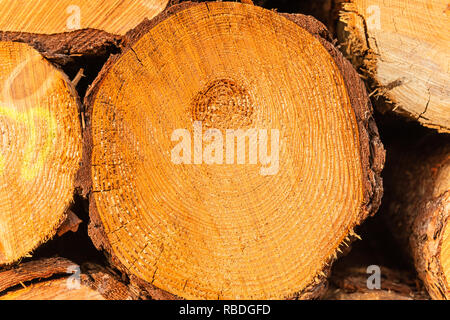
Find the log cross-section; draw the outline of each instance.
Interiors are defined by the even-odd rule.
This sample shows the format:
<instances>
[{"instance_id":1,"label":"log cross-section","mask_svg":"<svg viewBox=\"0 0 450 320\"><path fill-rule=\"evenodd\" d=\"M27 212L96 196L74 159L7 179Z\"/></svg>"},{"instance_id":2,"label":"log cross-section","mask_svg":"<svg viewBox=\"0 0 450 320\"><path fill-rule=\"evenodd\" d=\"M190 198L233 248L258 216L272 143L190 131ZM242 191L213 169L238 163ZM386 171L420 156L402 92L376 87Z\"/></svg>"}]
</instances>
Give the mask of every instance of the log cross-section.
<instances>
[{"instance_id":1,"label":"log cross-section","mask_svg":"<svg viewBox=\"0 0 450 320\"><path fill-rule=\"evenodd\" d=\"M338 0L334 1L340 3L344 2L341 13L342 28L338 28L338 35L345 47L350 58L370 80L375 94L384 97L390 104L380 104L380 110L385 111L387 105L394 112L415 120L424 125L438 130L442 132L450 132L450 13L448 0Z\"/></svg>"},{"instance_id":2,"label":"log cross-section","mask_svg":"<svg viewBox=\"0 0 450 320\"><path fill-rule=\"evenodd\" d=\"M23 43L0 42L0 264L11 263L25 256L39 245L53 236L64 219L66 210L71 202L75 186L75 176L80 166L82 147L78 96L67 76L47 61L34 49Z\"/></svg>"},{"instance_id":3,"label":"log cross-section","mask_svg":"<svg viewBox=\"0 0 450 320\"><path fill-rule=\"evenodd\" d=\"M297 15L283 15L251 5L227 2L187 3L172 7L151 21L145 22L128 34L123 54L111 58L89 91L86 100L89 128L85 138L86 173L91 181L85 187L85 193L91 192L90 233L97 247L107 250L113 263L127 273L181 298L224 299L304 298L314 296L327 267L355 227L378 207L382 190L380 176L384 155L365 88L353 68L328 41L325 28L313 18ZM247 132L245 154L239 154L237 141L226 141L229 130Z\"/></svg>"},{"instance_id":4,"label":"log cross-section","mask_svg":"<svg viewBox=\"0 0 450 320\"><path fill-rule=\"evenodd\" d=\"M132 28L136 27L145 18L150 19L164 10L169 0L106 0L60 0L56 1L52 0L0 0L0 31L36 33L39 34L53 34L89 28L101 30L118 35L123 35Z\"/></svg>"}]
</instances>

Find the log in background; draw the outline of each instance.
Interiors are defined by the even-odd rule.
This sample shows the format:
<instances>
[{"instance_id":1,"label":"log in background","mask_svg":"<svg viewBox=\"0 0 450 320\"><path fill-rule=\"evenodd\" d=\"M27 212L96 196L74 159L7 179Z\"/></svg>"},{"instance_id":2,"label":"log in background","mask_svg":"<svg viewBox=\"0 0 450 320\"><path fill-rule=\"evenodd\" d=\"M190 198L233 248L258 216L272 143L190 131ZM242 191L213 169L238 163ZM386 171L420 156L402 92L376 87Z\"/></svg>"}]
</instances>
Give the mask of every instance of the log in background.
<instances>
[{"instance_id":1,"label":"log in background","mask_svg":"<svg viewBox=\"0 0 450 320\"><path fill-rule=\"evenodd\" d=\"M392 212L392 203L399 199L392 199L401 180L406 178L398 167L398 159L408 158L412 161L423 152L420 145L424 140L430 143L436 141L440 144L449 143L446 134L439 134L434 130L425 128L400 116L377 111L375 115L380 135L387 153L387 161L384 173L385 187L387 193L378 212L373 218L369 218L356 232L363 239L354 243L349 254L339 259L332 269L328 284L329 290L321 297L327 299L429 299L425 287L430 291L427 276L422 274L418 277L413 259L417 259L404 242L394 233L402 231L393 229L390 216ZM75 233L67 232L43 245L33 252L33 257L23 259L19 265L7 266L0 275L0 284L6 283L0 290L5 299L12 298L24 299L55 298L71 299L70 294L49 289L54 283L59 290L65 278L63 267L58 269L59 264L65 267L72 265L81 266L83 276L82 289L75 299L96 298L120 299L171 298L146 286L113 268L107 258L95 248L88 234L89 206L87 200L77 195L71 209L82 221ZM337 32L336 21L337 21L336 2L323 0L311 1L268 0L255 3L271 9L277 8L280 12L311 14L328 26L330 31ZM116 48L113 44L101 57L96 57L89 61L75 58L74 61L57 61L61 57L54 53L53 60L64 68L69 77L74 78L80 66L92 71L77 88L80 96L84 96L88 83L92 82L108 54L115 52ZM368 276L365 269L370 265L382 266L382 290L367 290L365 282ZM31 277L8 282L1 279L15 279L9 272L28 263L39 262L42 266L25 267ZM377 110L381 110L386 102L379 95L374 95L371 102L377 106ZM448 289L441 289L436 293L430 292L431 297L439 299L448 298ZM22 285L40 290L36 295L21 291ZM407 188L421 188L420 183L426 183L425 179L417 181L414 185L408 184ZM65 257L68 261L47 261L52 257ZM102 282L107 279L108 285L100 284L101 290L98 290L98 281ZM35 281L42 278L50 278L49 282ZM368 90L375 89L368 84ZM102 274L97 279L94 275Z\"/></svg>"}]
</instances>

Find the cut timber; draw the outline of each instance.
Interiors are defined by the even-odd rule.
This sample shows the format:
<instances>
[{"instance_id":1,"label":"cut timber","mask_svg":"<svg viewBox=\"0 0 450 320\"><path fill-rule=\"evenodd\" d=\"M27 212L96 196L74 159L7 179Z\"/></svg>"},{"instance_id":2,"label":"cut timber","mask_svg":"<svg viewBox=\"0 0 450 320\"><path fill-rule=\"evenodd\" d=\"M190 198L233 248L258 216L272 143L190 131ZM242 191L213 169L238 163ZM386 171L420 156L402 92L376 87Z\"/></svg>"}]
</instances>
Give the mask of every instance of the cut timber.
<instances>
[{"instance_id":1,"label":"cut timber","mask_svg":"<svg viewBox=\"0 0 450 320\"><path fill-rule=\"evenodd\" d=\"M9 270L0 271L0 300L102 300L106 299L111 300L119 300L130 299L130 293L127 287L105 269L95 264L87 264L82 267L64 258L49 258L40 260L24 263Z\"/></svg>"},{"instance_id":2,"label":"cut timber","mask_svg":"<svg viewBox=\"0 0 450 320\"><path fill-rule=\"evenodd\" d=\"M344 4L341 19L343 27L337 34L346 46L347 52L355 64L372 80L373 89L389 101L393 111L407 116L418 121L425 126L437 129L444 132L450 132L450 12L448 0L352 0Z\"/></svg>"},{"instance_id":3,"label":"cut timber","mask_svg":"<svg viewBox=\"0 0 450 320\"><path fill-rule=\"evenodd\" d=\"M23 257L53 235L65 218L65 212L71 202L74 190L75 175L79 168L82 150L81 131L79 116L79 104L76 92L65 75L48 62L36 51L27 45L22 43L0 42L0 264L11 263Z\"/></svg>"},{"instance_id":4,"label":"cut timber","mask_svg":"<svg viewBox=\"0 0 450 320\"><path fill-rule=\"evenodd\" d=\"M78 266L69 260L61 258L50 258L41 260L23 263L18 266L11 267L5 270L0 270L0 293L2 293L9 289L21 284L37 279L47 279L59 274L64 274L70 272L78 267Z\"/></svg>"},{"instance_id":5,"label":"cut timber","mask_svg":"<svg viewBox=\"0 0 450 320\"><path fill-rule=\"evenodd\" d=\"M386 187L388 196L386 200L387 208L387 221L402 246L409 249L410 256L414 259L414 263L419 276L424 282L431 297L435 299L450 299L450 141L449 137L444 135L433 139L428 138L415 147L401 152L401 148L396 148L398 154L392 153L392 161L386 172Z\"/></svg>"},{"instance_id":6,"label":"cut timber","mask_svg":"<svg viewBox=\"0 0 450 320\"><path fill-rule=\"evenodd\" d=\"M0 0L0 31L8 31L47 34L59 33L88 28L103 30L112 34L123 35L128 31L136 26L146 18L151 19L165 9L169 0L60 0L56 1L52 0Z\"/></svg>"},{"instance_id":7,"label":"cut timber","mask_svg":"<svg viewBox=\"0 0 450 320\"><path fill-rule=\"evenodd\" d=\"M384 161L384 154L365 89L354 69L326 39L326 29L313 18L300 15L283 15L251 5L230 2L186 3L172 7L151 21L145 22L128 34L123 54L111 58L86 96L88 127L84 165L89 183L85 187L85 193L91 192L91 213L90 235L97 247L105 249L111 256L111 261L123 271L178 297L209 299L252 299L311 298L321 293L324 272L356 225L377 209L382 191L380 174ZM267 130L271 147L267 148L268 139L260 138L259 165L241 158L244 152L255 155L257 148L252 138L238 156L234 138L227 149L220 141L227 129L247 131L252 129ZM174 152L180 145L180 131L186 144L184 152ZM273 155L272 161L265 161L263 149ZM205 150L198 147L203 132ZM191 154L191 134L196 142ZM228 160L219 157L228 154Z\"/></svg>"},{"instance_id":8,"label":"cut timber","mask_svg":"<svg viewBox=\"0 0 450 320\"><path fill-rule=\"evenodd\" d=\"M68 278L60 278L58 279L53 279L31 284L28 286L10 292L0 297L0 300L105 300L105 298L97 291L83 284L81 284L75 289L68 288Z\"/></svg>"},{"instance_id":9,"label":"cut timber","mask_svg":"<svg viewBox=\"0 0 450 320\"><path fill-rule=\"evenodd\" d=\"M368 289L367 281L371 274L368 274L366 268L347 268L343 270L333 271L330 281L331 285L327 293L324 297L325 300L428 300L429 298L422 288L418 288L413 276L405 272L396 271L384 267L380 267L380 289Z\"/></svg>"}]
</instances>

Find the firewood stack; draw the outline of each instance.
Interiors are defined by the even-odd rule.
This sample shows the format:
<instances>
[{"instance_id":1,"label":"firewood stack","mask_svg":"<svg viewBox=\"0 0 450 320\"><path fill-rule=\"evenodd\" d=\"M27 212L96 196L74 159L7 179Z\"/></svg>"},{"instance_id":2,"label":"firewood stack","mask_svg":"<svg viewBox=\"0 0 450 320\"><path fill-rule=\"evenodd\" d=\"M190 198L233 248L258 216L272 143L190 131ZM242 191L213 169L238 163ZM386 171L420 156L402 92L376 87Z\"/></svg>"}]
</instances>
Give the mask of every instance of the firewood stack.
<instances>
[{"instance_id":1,"label":"firewood stack","mask_svg":"<svg viewBox=\"0 0 450 320\"><path fill-rule=\"evenodd\" d=\"M145 0L135 1L100 1L0 0L0 289L0 299L375 299L448 299L450 295L450 147L449 34L449 8L443 0L342 1L246 1L238 2ZM403 277L395 263L381 269L381 286L370 287L366 280L371 277L361 259L344 268L333 267L335 260L343 261L358 241L385 242L383 232L393 238L389 246L401 251L410 276ZM370 228L365 220L375 220L386 226L381 233Z\"/></svg>"}]
</instances>

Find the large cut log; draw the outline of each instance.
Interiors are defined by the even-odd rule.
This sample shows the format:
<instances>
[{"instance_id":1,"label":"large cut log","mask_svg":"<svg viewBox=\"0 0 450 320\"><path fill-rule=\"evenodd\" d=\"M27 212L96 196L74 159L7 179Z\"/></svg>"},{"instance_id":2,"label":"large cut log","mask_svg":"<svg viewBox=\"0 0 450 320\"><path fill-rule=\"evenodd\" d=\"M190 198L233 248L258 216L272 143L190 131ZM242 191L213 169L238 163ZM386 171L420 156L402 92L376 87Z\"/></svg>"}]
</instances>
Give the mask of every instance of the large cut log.
<instances>
[{"instance_id":1,"label":"large cut log","mask_svg":"<svg viewBox=\"0 0 450 320\"><path fill-rule=\"evenodd\" d=\"M391 154L391 159L385 175L386 179L386 213L386 219L393 233L397 238L401 246L406 249L413 260L419 276L423 281L431 297L437 299L450 299L450 159L450 140L448 135L438 137L427 138L412 148L397 146Z\"/></svg>"},{"instance_id":2,"label":"large cut log","mask_svg":"<svg viewBox=\"0 0 450 320\"><path fill-rule=\"evenodd\" d=\"M450 64L450 35L448 31L450 24L450 12L448 0L352 0L348 1L334 0L338 2L345 2L341 14L341 24L337 34L343 43L348 55L364 76L369 77L372 88L377 95L384 97L388 104L380 103L382 112L386 110L386 106L394 112L404 115L419 122L424 125L445 132L450 132Z\"/></svg>"},{"instance_id":3,"label":"large cut log","mask_svg":"<svg viewBox=\"0 0 450 320\"><path fill-rule=\"evenodd\" d=\"M72 200L75 183L75 176L80 166L82 147L78 96L71 83L63 73L52 65L37 52L26 44L7 42L0 42L0 260L0 264L7 264L19 259L53 236L65 218L65 213Z\"/></svg>"},{"instance_id":4,"label":"large cut log","mask_svg":"<svg viewBox=\"0 0 450 320\"><path fill-rule=\"evenodd\" d=\"M44 34L50 34L61 33L76 30L89 28L101 30L118 35L122 35L139 24L145 18L151 19L165 9L169 1L167 0L124 0L120 1L114 0L61 0L57 1L51 0L0 0L0 30L5 31L22 32Z\"/></svg>"},{"instance_id":5,"label":"large cut log","mask_svg":"<svg viewBox=\"0 0 450 320\"><path fill-rule=\"evenodd\" d=\"M382 191L380 174L384 161L384 154L365 89L354 69L328 41L326 29L313 18L300 15L283 15L251 5L229 2L185 3L170 8L154 19L145 22L128 34L122 54L111 58L88 92L85 102L88 109L84 159L84 193L90 193L90 235L97 247L105 250L118 268L152 288L184 298L220 299L225 298L309 298L317 296L323 288L324 271L335 258L340 246L353 234L353 228L378 208ZM237 150L234 136L226 143L227 130L239 130L251 134L244 147ZM259 149L251 137L258 128Z\"/></svg>"},{"instance_id":6,"label":"large cut log","mask_svg":"<svg viewBox=\"0 0 450 320\"><path fill-rule=\"evenodd\" d=\"M102 300L106 299L111 300L120 300L131 299L131 293L125 284L121 283L116 277L105 269L95 264L88 263L81 267L69 260L62 258L48 258L21 264L7 270L0 270L0 300Z\"/></svg>"}]
</instances>

